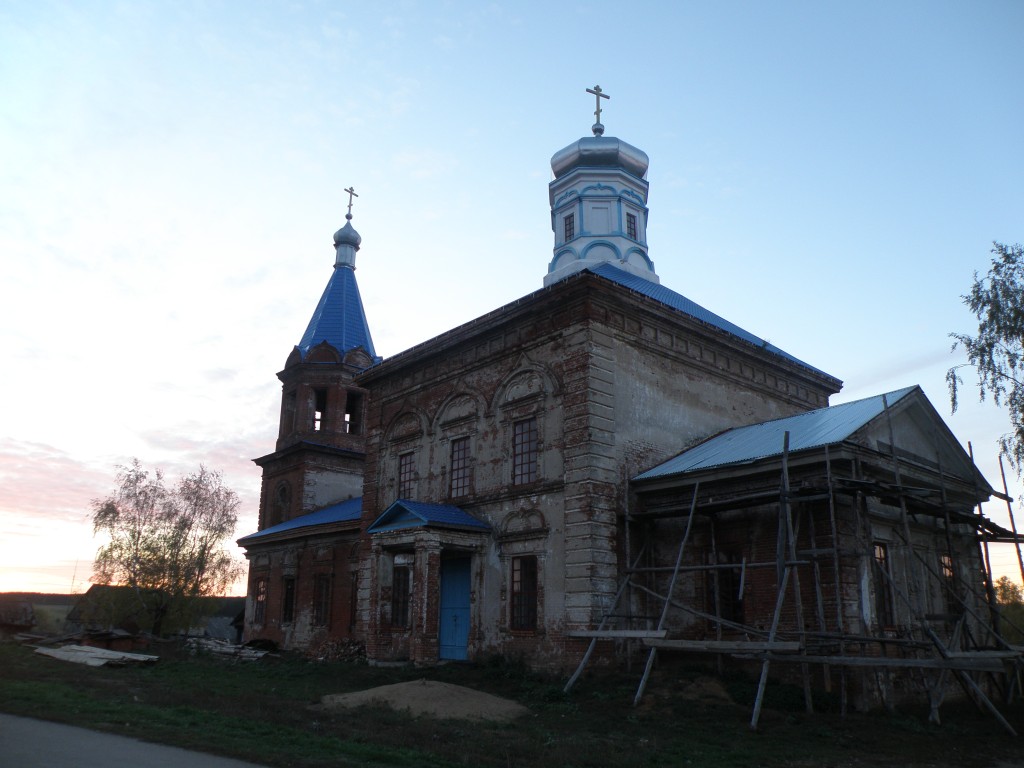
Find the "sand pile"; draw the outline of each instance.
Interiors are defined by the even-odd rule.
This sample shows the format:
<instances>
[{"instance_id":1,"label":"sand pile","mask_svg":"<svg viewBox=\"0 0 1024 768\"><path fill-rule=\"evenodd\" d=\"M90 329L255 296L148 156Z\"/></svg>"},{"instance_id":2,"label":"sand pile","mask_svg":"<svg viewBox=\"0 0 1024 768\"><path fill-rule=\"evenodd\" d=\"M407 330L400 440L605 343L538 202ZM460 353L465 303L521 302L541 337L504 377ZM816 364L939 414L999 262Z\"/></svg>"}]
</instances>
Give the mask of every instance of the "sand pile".
<instances>
[{"instance_id":1,"label":"sand pile","mask_svg":"<svg viewBox=\"0 0 1024 768\"><path fill-rule=\"evenodd\" d=\"M439 718L500 721L504 723L530 711L516 702L461 686L425 680L389 685L355 693L326 695L320 701L325 708L352 708L367 704L383 704L400 711L407 711L414 715L428 715Z\"/></svg>"}]
</instances>

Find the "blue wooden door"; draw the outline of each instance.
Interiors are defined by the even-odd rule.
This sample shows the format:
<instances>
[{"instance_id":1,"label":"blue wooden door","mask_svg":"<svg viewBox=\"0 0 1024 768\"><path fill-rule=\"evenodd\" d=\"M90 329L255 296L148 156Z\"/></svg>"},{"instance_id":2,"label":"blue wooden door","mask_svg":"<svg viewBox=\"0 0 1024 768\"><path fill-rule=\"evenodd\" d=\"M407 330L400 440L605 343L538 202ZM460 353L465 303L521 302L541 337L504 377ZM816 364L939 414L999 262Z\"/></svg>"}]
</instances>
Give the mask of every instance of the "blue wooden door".
<instances>
[{"instance_id":1,"label":"blue wooden door","mask_svg":"<svg viewBox=\"0 0 1024 768\"><path fill-rule=\"evenodd\" d=\"M441 567L439 641L441 659L462 660L467 659L467 651L470 616L470 557L463 558L447 558L442 560Z\"/></svg>"}]
</instances>

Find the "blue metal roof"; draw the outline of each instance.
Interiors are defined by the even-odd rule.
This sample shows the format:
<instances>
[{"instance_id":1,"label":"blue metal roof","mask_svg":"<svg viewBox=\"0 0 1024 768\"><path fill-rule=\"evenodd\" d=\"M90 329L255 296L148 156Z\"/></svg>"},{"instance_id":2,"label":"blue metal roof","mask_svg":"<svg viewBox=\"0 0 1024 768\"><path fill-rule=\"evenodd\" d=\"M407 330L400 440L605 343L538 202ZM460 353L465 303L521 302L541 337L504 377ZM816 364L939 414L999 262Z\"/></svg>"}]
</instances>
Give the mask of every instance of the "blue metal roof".
<instances>
[{"instance_id":1,"label":"blue metal roof","mask_svg":"<svg viewBox=\"0 0 1024 768\"><path fill-rule=\"evenodd\" d=\"M236 542L241 546L247 546L252 543L257 543L261 538L280 533L323 524L358 521L361 515L362 505L362 497L356 497L291 519L285 522L244 537Z\"/></svg>"},{"instance_id":2,"label":"blue metal roof","mask_svg":"<svg viewBox=\"0 0 1024 768\"><path fill-rule=\"evenodd\" d=\"M914 386L860 400L824 408L788 417L732 429L719 434L634 478L640 480L658 478L725 465L748 463L782 454L784 433L790 432L789 450L793 452L835 444L847 439L855 432L884 411L883 396L891 406L919 388Z\"/></svg>"},{"instance_id":3,"label":"blue metal roof","mask_svg":"<svg viewBox=\"0 0 1024 768\"><path fill-rule=\"evenodd\" d=\"M329 281L298 346L304 359L312 347L324 341L332 345L343 355L353 349L361 346L373 359L377 359L353 268L347 265L336 265Z\"/></svg>"},{"instance_id":4,"label":"blue metal roof","mask_svg":"<svg viewBox=\"0 0 1024 768\"><path fill-rule=\"evenodd\" d=\"M418 527L448 527L477 529L483 531L490 530L490 526L454 505L443 505L398 499L368 527L368 533L374 533Z\"/></svg>"},{"instance_id":5,"label":"blue metal roof","mask_svg":"<svg viewBox=\"0 0 1024 768\"><path fill-rule=\"evenodd\" d=\"M668 288L622 270L607 262L590 268L591 272L644 295L740 338L754 345L823 375L830 375L793 356L768 342L713 313L682 295Z\"/></svg>"}]
</instances>

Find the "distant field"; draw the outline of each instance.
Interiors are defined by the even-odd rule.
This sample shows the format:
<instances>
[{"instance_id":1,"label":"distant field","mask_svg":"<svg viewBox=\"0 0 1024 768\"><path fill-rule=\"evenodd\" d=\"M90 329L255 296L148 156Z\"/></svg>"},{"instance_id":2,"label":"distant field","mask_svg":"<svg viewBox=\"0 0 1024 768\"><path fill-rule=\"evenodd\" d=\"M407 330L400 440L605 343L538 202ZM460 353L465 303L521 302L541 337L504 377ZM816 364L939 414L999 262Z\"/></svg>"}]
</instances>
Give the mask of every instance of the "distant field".
<instances>
[{"instance_id":1,"label":"distant field","mask_svg":"<svg viewBox=\"0 0 1024 768\"><path fill-rule=\"evenodd\" d=\"M943 706L944 727L928 726L923 705L892 715L877 713L841 718L834 712L806 715L800 693L783 685L770 686L759 733L747 729L755 687L747 678L712 679L702 669L666 664L657 669L646 697L637 709L630 705L639 672L586 677L568 697L561 692L564 679L544 677L500 658L481 665L454 664L431 669L375 668L353 663L315 663L299 657L268 657L248 664L186 654L173 645L161 648L162 661L147 667L89 668L43 657L20 645L0 643L0 712L64 722L282 767L321 768L328 766L520 766L562 768L577 766L656 766L871 767L991 768L997 761L1019 757L1024 745L970 705ZM333 713L316 707L322 696L424 678L470 687L518 701L531 712L510 724L485 724L411 716L378 706ZM1024 734L1024 709L1019 704L1005 712ZM817 704L826 709L835 703L821 697Z\"/></svg>"}]
</instances>

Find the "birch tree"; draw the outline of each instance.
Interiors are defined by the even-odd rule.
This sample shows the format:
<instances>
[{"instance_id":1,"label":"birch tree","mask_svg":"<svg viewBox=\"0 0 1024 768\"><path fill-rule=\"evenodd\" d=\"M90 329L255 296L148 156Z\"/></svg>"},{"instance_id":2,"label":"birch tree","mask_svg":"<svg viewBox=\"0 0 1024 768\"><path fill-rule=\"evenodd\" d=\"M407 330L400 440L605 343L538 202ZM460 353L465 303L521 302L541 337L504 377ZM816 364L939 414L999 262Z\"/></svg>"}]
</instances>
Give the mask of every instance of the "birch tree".
<instances>
[{"instance_id":1,"label":"birch tree","mask_svg":"<svg viewBox=\"0 0 1024 768\"><path fill-rule=\"evenodd\" d=\"M978 319L977 335L952 333L953 349L962 347L967 355L968 363L948 369L946 376L953 412L957 409L960 390L964 383L959 372L969 366L976 371L978 390L982 401L990 397L997 406L1006 406L1011 424L1011 431L1000 438L1001 451L1011 460L1019 474L1024 466L1024 250L1020 244L1009 246L994 242L992 250L993 260L988 273L981 278L976 272L970 292L961 298Z\"/></svg>"},{"instance_id":2,"label":"birch tree","mask_svg":"<svg viewBox=\"0 0 1024 768\"><path fill-rule=\"evenodd\" d=\"M160 634L168 616L174 616L187 627L201 598L221 594L242 572L242 566L224 546L235 529L239 501L234 491L224 486L221 473L200 466L199 470L182 478L174 487L168 487L161 470L148 471L135 458L130 465L118 467L117 488L109 497L93 501L93 534L103 536L107 541L99 547L94 562L93 583L131 587L140 605L151 617L154 634Z\"/></svg>"}]
</instances>

